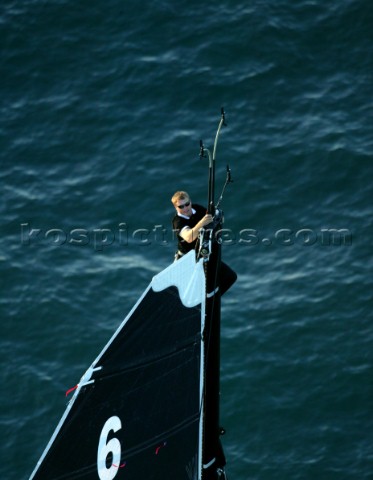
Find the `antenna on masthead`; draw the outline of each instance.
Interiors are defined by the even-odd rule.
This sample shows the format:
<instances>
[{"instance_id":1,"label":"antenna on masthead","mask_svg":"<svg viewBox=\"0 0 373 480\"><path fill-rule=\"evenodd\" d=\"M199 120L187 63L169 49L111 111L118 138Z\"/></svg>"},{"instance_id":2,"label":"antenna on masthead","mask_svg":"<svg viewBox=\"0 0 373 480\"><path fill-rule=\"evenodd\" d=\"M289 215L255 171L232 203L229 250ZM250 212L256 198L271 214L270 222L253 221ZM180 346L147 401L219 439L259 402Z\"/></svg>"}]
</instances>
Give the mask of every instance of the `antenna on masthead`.
<instances>
[{"instance_id":1,"label":"antenna on masthead","mask_svg":"<svg viewBox=\"0 0 373 480\"><path fill-rule=\"evenodd\" d=\"M232 177L231 174L231 170L229 165L227 165L226 170L226 179L220 196L218 202L216 206L216 208L218 208L223 198L223 197L226 187L229 183L233 183Z\"/></svg>"},{"instance_id":2,"label":"antenna on masthead","mask_svg":"<svg viewBox=\"0 0 373 480\"><path fill-rule=\"evenodd\" d=\"M227 124L225 120L225 114L224 107L221 107L221 114L223 122L223 125L226 126L227 126Z\"/></svg>"},{"instance_id":3,"label":"antenna on masthead","mask_svg":"<svg viewBox=\"0 0 373 480\"><path fill-rule=\"evenodd\" d=\"M215 201L214 197L215 181L215 168L216 150L221 128L227 125L225 117L225 112L223 107L221 107L221 116L215 138L213 149L213 153L211 154L210 150L205 148L203 144L202 140L200 140L200 158L206 157L205 153L207 153L209 160L209 170L208 193L208 213L215 215Z\"/></svg>"},{"instance_id":4,"label":"antenna on masthead","mask_svg":"<svg viewBox=\"0 0 373 480\"><path fill-rule=\"evenodd\" d=\"M206 157L205 156L205 152L203 142L201 138L200 141L200 155L199 153L200 158Z\"/></svg>"}]
</instances>

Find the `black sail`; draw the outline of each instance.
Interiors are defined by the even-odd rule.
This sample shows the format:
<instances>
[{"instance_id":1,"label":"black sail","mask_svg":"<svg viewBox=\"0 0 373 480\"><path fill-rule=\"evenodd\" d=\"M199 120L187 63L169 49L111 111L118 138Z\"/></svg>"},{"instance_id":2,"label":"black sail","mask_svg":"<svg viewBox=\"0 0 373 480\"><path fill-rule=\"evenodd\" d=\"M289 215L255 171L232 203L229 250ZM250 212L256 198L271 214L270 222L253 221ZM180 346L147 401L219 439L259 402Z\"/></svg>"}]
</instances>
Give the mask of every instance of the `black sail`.
<instances>
[{"instance_id":1,"label":"black sail","mask_svg":"<svg viewBox=\"0 0 373 480\"><path fill-rule=\"evenodd\" d=\"M160 479L197 480L201 478L201 412L202 396L201 375L204 354L201 339L204 321L205 299L205 278L201 261L196 263L193 251L155 277L138 302L101 353L83 377L66 411L30 479L35 480L69 480L80 479L119 480Z\"/></svg>"}]
</instances>

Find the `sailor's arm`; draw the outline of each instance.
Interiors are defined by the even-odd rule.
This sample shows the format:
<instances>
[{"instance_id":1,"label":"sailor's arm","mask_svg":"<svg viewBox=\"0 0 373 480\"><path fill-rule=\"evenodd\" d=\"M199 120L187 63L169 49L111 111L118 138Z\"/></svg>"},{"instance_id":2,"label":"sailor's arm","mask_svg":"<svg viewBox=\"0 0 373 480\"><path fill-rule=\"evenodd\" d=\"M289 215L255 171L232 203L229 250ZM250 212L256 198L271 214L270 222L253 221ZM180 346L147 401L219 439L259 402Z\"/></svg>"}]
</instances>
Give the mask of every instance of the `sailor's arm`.
<instances>
[{"instance_id":1,"label":"sailor's arm","mask_svg":"<svg viewBox=\"0 0 373 480\"><path fill-rule=\"evenodd\" d=\"M193 228L187 227L183 228L181 232L180 231L180 235L186 242L190 243L197 239L200 229L209 224L213 221L213 218L211 214L206 214Z\"/></svg>"}]
</instances>

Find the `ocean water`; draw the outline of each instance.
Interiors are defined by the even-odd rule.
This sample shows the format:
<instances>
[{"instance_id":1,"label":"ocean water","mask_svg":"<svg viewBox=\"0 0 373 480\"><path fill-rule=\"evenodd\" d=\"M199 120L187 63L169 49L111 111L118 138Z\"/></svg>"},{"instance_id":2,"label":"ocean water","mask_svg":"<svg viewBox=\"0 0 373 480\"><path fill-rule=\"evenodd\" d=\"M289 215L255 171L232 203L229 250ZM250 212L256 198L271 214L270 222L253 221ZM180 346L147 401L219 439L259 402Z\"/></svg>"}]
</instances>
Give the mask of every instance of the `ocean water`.
<instances>
[{"instance_id":1,"label":"ocean water","mask_svg":"<svg viewBox=\"0 0 373 480\"><path fill-rule=\"evenodd\" d=\"M207 4L191 0L150 2L62 0L3 0L0 7L1 91L0 141L1 215L0 259L1 301L0 479L27 480L66 407L65 391L75 385L153 277L172 261L175 248L170 221L174 211L169 200L176 189L186 189L197 204L207 200L207 164L198 157L200 138L211 148L223 105L228 125L223 129L217 151L217 190L224 183L226 163L231 167L234 181L226 190L222 204L225 214L224 259L238 272L238 281L222 302L221 421L227 432L223 439L231 480L365 480L373 475L372 306L372 175L373 131L372 126L373 8L368 0L252 0L228 0Z\"/></svg>"}]
</instances>

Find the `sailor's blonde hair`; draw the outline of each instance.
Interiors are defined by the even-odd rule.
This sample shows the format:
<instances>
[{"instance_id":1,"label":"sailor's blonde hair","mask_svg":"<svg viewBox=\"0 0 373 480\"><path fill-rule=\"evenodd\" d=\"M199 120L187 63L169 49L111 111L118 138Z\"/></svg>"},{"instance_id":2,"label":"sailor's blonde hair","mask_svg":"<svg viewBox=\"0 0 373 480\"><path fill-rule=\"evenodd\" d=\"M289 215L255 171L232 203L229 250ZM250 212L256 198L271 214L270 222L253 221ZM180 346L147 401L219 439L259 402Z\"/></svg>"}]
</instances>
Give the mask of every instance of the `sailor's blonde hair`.
<instances>
[{"instance_id":1,"label":"sailor's blonde hair","mask_svg":"<svg viewBox=\"0 0 373 480\"><path fill-rule=\"evenodd\" d=\"M181 198L181 200L186 199L190 199L190 198L189 194L185 191L179 191L175 192L171 199L171 203L172 201L173 205L176 205Z\"/></svg>"}]
</instances>

